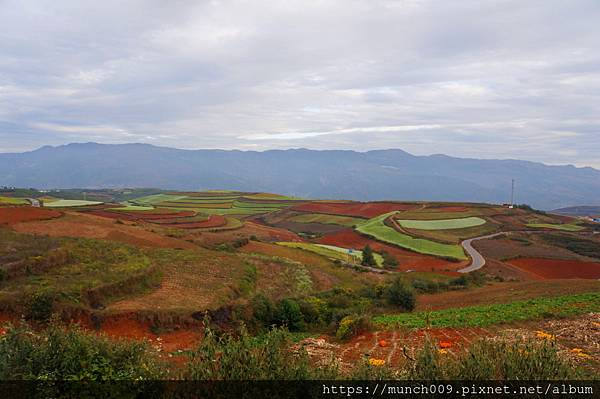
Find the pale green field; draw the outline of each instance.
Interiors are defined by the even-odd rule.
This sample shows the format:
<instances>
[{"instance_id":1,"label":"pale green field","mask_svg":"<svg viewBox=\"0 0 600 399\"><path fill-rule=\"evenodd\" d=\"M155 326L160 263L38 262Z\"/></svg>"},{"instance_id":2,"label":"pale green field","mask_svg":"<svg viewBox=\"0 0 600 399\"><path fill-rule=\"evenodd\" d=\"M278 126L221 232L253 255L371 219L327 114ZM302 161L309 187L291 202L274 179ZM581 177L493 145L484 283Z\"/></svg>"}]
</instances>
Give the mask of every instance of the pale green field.
<instances>
[{"instance_id":1,"label":"pale green field","mask_svg":"<svg viewBox=\"0 0 600 399\"><path fill-rule=\"evenodd\" d=\"M350 255L348 253L348 249L334 246L318 244L295 242L277 242L276 244L288 247L301 249L321 255L331 259L347 262L351 261ZM360 264L362 257L362 251L356 250L353 253L354 262ZM383 266L383 258L378 254L374 254L375 259L378 266Z\"/></svg>"},{"instance_id":2,"label":"pale green field","mask_svg":"<svg viewBox=\"0 0 600 399\"><path fill-rule=\"evenodd\" d=\"M482 225L486 223L486 220L478 217L470 217L466 218L453 219L431 220L396 220L401 226L409 229L428 230L446 230L459 229L473 227Z\"/></svg>"},{"instance_id":3,"label":"pale green field","mask_svg":"<svg viewBox=\"0 0 600 399\"><path fill-rule=\"evenodd\" d=\"M584 230L585 228L581 226L573 224L555 224L537 223L533 223L531 224L527 224L527 227L534 228L544 228L558 230L574 232Z\"/></svg>"},{"instance_id":4,"label":"pale green field","mask_svg":"<svg viewBox=\"0 0 600 399\"><path fill-rule=\"evenodd\" d=\"M44 207L48 207L52 208L57 207L76 207L92 205L99 205L104 203L102 202L95 201L75 200L71 200L59 199L52 202L44 203Z\"/></svg>"},{"instance_id":5,"label":"pale green field","mask_svg":"<svg viewBox=\"0 0 600 399\"><path fill-rule=\"evenodd\" d=\"M156 195L151 195L143 197L137 198L131 201L132 202L140 204L152 204L159 203L165 201L176 201L185 198L185 196L181 196L164 194L154 194Z\"/></svg>"},{"instance_id":6,"label":"pale green field","mask_svg":"<svg viewBox=\"0 0 600 399\"><path fill-rule=\"evenodd\" d=\"M405 248L417 252L425 254L462 260L468 259L460 245L446 244L438 243L424 239L419 239L403 234L384 224L385 219L393 215L397 214L397 212L391 212L368 220L358 225L356 229L359 232L372 237L378 240Z\"/></svg>"},{"instance_id":7,"label":"pale green field","mask_svg":"<svg viewBox=\"0 0 600 399\"><path fill-rule=\"evenodd\" d=\"M19 205L25 205L30 203L25 199L21 198L17 198L0 196L0 204Z\"/></svg>"}]
</instances>

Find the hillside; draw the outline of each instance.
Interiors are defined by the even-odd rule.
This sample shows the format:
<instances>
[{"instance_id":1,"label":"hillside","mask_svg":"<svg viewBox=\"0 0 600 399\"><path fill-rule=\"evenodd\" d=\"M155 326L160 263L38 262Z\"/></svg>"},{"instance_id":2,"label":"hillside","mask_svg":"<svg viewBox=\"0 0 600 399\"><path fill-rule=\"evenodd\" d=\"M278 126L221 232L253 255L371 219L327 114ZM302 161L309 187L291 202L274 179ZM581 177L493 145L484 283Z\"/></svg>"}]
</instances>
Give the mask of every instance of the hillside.
<instances>
[{"instance_id":1,"label":"hillside","mask_svg":"<svg viewBox=\"0 0 600 399\"><path fill-rule=\"evenodd\" d=\"M382 150L365 152L343 151L317 151L302 149L264 151L184 150L140 144L106 145L87 143L53 147L47 146L31 152L8 154L0 154L0 185L38 188L151 187L182 190L197 190L219 188L239 190L276 192L288 195L315 198L366 200L396 199L412 200L488 202L501 203L510 200L510 179L517 178L517 201L542 209L553 209L586 203L595 205L599 200L597 194L600 190L600 171L590 168L577 168L573 166L550 166L526 161L462 159L443 155L415 156L400 150Z\"/></svg>"}]
</instances>

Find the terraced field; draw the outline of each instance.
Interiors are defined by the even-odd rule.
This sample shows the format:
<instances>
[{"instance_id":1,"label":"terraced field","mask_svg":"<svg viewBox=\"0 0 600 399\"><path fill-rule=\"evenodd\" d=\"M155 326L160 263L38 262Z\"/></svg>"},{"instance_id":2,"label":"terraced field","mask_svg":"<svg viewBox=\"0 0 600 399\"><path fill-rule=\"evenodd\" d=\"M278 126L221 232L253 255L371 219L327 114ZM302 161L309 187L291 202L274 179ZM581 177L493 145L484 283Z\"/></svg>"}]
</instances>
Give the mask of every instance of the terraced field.
<instances>
[{"instance_id":1,"label":"terraced field","mask_svg":"<svg viewBox=\"0 0 600 399\"><path fill-rule=\"evenodd\" d=\"M352 254L348 254L348 249L330 245L316 244L296 242L277 242L278 245L300 249L315 253L324 256L328 258L350 263L360 264L363 256L362 251L358 250L353 250ZM380 268L383 264L383 257L375 252L374 256L376 263Z\"/></svg>"},{"instance_id":2,"label":"terraced field","mask_svg":"<svg viewBox=\"0 0 600 399\"><path fill-rule=\"evenodd\" d=\"M542 229L546 229L566 231L572 232L583 231L585 228L582 226L575 224L559 224L539 223L531 223L526 226L530 228Z\"/></svg>"},{"instance_id":3,"label":"terraced field","mask_svg":"<svg viewBox=\"0 0 600 399\"><path fill-rule=\"evenodd\" d=\"M487 220L477 217L467 217L469 218L453 219L427 220L417 220L395 219L401 226L409 229L426 230L445 230L460 229L478 226L485 224Z\"/></svg>"},{"instance_id":4,"label":"terraced field","mask_svg":"<svg viewBox=\"0 0 600 399\"><path fill-rule=\"evenodd\" d=\"M53 208L57 208L80 207L92 205L99 205L103 202L95 201L75 200L59 199L51 202L45 202L43 207Z\"/></svg>"},{"instance_id":5,"label":"terraced field","mask_svg":"<svg viewBox=\"0 0 600 399\"><path fill-rule=\"evenodd\" d=\"M421 253L438 256L451 258L459 260L463 260L467 259L461 246L457 245L443 244L423 239L414 238L408 235L400 233L393 228L386 225L385 220L397 214L397 212L391 212L379 216L357 225L356 230L361 233L372 237L378 240Z\"/></svg>"},{"instance_id":6,"label":"terraced field","mask_svg":"<svg viewBox=\"0 0 600 399\"><path fill-rule=\"evenodd\" d=\"M358 218L354 217L333 215L321 214L302 214L291 217L287 220L302 223L311 223L330 224L351 227L360 223L364 221L364 218Z\"/></svg>"}]
</instances>

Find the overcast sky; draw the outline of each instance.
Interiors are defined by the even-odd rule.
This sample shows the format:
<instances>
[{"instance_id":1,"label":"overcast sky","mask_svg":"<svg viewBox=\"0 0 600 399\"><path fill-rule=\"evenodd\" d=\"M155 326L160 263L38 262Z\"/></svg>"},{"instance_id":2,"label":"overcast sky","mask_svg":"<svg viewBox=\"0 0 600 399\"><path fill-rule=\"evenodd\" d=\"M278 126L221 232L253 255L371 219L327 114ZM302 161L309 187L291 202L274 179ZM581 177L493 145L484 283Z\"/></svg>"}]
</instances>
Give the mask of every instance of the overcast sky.
<instances>
[{"instance_id":1,"label":"overcast sky","mask_svg":"<svg viewBox=\"0 0 600 399\"><path fill-rule=\"evenodd\" d=\"M181 148L213 148L259 150L276 148L357 149L400 148L415 154L443 153L464 157L525 159L555 164L568 163L600 167L600 1L528 0L505 1L333 0L164 1L0 0L0 152L15 152L50 145L91 141L107 143L141 142Z\"/></svg>"}]
</instances>

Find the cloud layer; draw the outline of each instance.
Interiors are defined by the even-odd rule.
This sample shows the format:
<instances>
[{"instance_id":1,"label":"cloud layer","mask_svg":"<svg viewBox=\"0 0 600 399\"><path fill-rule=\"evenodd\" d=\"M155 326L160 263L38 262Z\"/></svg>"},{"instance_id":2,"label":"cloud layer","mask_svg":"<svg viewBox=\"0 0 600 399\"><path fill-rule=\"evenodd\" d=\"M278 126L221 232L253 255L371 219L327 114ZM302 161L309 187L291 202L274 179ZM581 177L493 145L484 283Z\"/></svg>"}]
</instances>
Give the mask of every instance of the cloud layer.
<instances>
[{"instance_id":1,"label":"cloud layer","mask_svg":"<svg viewBox=\"0 0 600 399\"><path fill-rule=\"evenodd\" d=\"M19 151L50 144L87 141L110 143L140 142L184 148L262 149L300 147L322 149L339 148L361 150L398 147L417 154L446 153L450 155L486 158L515 158L600 167L600 24L600 4L597 0L481 1L370 0L276 1L103 1L99 2L6 0L0 4L0 152Z\"/></svg>"}]
</instances>

